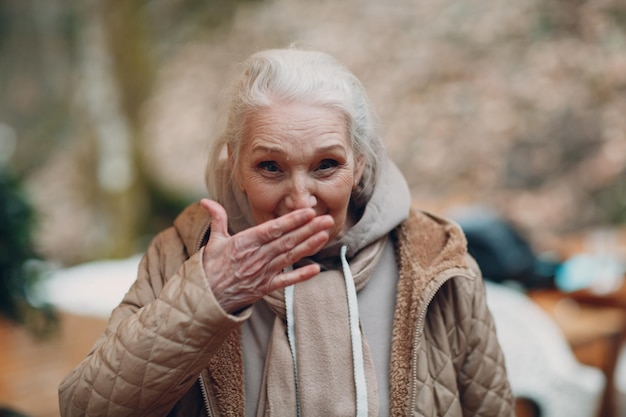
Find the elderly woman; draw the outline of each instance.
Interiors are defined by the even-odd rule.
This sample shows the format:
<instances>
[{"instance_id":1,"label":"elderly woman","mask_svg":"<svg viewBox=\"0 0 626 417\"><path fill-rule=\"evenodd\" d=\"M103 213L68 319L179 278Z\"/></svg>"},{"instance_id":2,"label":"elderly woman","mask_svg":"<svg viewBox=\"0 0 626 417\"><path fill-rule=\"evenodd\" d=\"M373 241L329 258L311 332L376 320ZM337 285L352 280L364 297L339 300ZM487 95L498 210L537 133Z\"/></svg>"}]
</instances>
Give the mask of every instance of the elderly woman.
<instances>
[{"instance_id":1,"label":"elderly woman","mask_svg":"<svg viewBox=\"0 0 626 417\"><path fill-rule=\"evenodd\" d=\"M386 158L374 115L363 88L354 75L327 54L291 49L258 52L245 61L234 85L225 133L217 140L207 167L208 198L187 208L170 227L155 238L142 261L137 280L112 314L106 332L99 338L90 354L59 386L62 416L103 415L118 416L385 416L513 416L513 400L478 268L467 255L465 238L457 226L439 217L413 210L407 184L395 165Z\"/></svg>"}]
</instances>

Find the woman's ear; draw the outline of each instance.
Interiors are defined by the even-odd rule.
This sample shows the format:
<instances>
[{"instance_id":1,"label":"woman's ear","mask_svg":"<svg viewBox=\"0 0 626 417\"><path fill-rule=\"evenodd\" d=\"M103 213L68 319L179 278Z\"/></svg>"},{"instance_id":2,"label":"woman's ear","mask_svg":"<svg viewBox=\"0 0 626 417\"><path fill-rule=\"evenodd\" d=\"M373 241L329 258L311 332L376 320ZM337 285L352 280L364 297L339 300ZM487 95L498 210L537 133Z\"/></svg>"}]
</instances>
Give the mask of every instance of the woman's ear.
<instances>
[{"instance_id":1,"label":"woman's ear","mask_svg":"<svg viewBox=\"0 0 626 417\"><path fill-rule=\"evenodd\" d=\"M365 166L365 159L366 159L364 155L360 155L356 160L354 176L354 181L352 189L356 189L358 186L363 174Z\"/></svg>"},{"instance_id":2,"label":"woman's ear","mask_svg":"<svg viewBox=\"0 0 626 417\"><path fill-rule=\"evenodd\" d=\"M243 192L245 192L244 188L241 186L241 182L238 175L238 171L235 168L235 162L234 153L231 146L227 144L227 153L228 163L229 169L232 174L232 180L237 184L239 189Z\"/></svg>"}]
</instances>

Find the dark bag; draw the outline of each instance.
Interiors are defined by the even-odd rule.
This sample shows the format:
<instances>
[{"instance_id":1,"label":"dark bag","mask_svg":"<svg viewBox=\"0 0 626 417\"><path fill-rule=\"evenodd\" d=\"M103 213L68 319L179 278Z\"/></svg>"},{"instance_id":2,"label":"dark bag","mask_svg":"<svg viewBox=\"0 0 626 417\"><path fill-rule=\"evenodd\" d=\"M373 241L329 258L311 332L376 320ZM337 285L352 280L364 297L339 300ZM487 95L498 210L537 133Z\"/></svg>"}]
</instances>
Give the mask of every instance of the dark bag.
<instances>
[{"instance_id":1,"label":"dark bag","mask_svg":"<svg viewBox=\"0 0 626 417\"><path fill-rule=\"evenodd\" d=\"M464 210L454 217L465 233L468 243L468 251L476 260L486 280L498 283L511 282L517 283L527 289L534 288L543 288L553 286L555 272L559 264L558 261L540 257L535 253L529 243L515 227L492 210L488 208L475 208Z\"/></svg>"}]
</instances>

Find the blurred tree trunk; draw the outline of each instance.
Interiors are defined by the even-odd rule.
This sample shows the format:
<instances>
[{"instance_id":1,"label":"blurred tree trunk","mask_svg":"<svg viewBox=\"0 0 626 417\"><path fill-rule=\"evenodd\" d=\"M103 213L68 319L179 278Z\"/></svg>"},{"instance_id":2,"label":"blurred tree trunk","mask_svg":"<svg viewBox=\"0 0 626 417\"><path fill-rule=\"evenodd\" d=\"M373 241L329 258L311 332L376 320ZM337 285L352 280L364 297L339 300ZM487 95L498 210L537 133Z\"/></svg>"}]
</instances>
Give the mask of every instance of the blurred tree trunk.
<instances>
[{"instance_id":1,"label":"blurred tree trunk","mask_svg":"<svg viewBox=\"0 0 626 417\"><path fill-rule=\"evenodd\" d=\"M13 161L17 171L30 179L29 191L38 195L33 200L37 212L42 214L44 230L37 240L45 255L69 264L104 257L124 257L140 249L142 233L151 235L168 223L187 201L164 193L157 181L147 174L141 152L144 148L142 106L152 93L159 63L186 41L200 39L228 26L242 0L183 0L175 2L152 2L143 0L46 0L8 0L0 3L0 82L5 98L0 104L0 140L15 146ZM2 138L2 131L15 132L16 140Z\"/></svg>"},{"instance_id":2,"label":"blurred tree trunk","mask_svg":"<svg viewBox=\"0 0 626 417\"><path fill-rule=\"evenodd\" d=\"M137 12L136 1L112 1L94 0L86 4L84 11L85 22L80 46L81 60L81 104L86 115L88 134L93 143L95 169L94 173L98 190L93 194L96 212L100 214L99 230L104 246L102 256L116 257L127 256L137 249L135 245L146 203L144 180L138 159L140 127L139 113L141 105L149 93L152 76L148 59L148 46L144 41L140 16Z\"/></svg>"}]
</instances>

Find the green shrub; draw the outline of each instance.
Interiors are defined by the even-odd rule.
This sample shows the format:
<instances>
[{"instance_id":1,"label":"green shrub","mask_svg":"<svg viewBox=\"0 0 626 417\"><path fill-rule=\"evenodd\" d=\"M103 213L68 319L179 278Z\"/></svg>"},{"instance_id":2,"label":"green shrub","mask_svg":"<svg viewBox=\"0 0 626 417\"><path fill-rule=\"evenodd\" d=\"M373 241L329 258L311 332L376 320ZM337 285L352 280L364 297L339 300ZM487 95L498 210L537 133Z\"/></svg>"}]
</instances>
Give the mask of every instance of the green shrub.
<instances>
[{"instance_id":1,"label":"green shrub","mask_svg":"<svg viewBox=\"0 0 626 417\"><path fill-rule=\"evenodd\" d=\"M38 335L44 335L54 328L56 317L54 310L49 304L34 302L34 295L35 287L44 276L44 263L34 250L33 232L35 221L34 212L22 190L20 181L14 176L0 168L0 314L5 317L26 327Z\"/></svg>"}]
</instances>

